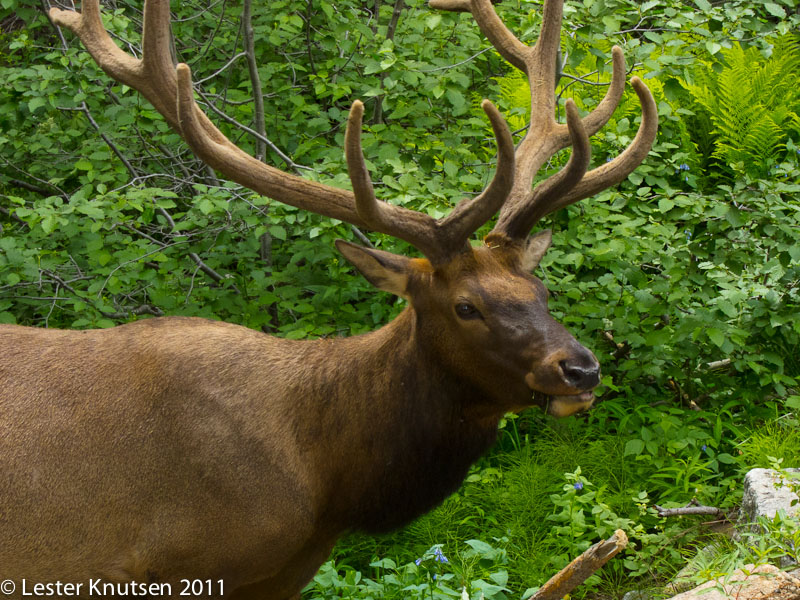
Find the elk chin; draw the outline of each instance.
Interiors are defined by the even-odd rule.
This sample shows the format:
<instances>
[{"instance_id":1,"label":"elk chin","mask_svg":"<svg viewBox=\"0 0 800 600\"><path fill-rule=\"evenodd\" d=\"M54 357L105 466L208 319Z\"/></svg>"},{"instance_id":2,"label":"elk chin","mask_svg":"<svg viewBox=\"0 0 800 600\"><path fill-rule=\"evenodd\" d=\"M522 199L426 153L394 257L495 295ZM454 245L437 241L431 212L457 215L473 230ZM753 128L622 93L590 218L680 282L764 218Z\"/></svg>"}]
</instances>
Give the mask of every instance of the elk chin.
<instances>
[{"instance_id":1,"label":"elk chin","mask_svg":"<svg viewBox=\"0 0 800 600\"><path fill-rule=\"evenodd\" d=\"M595 398L592 390L585 391L579 394L569 395L547 394L535 389L533 377L529 374L526 378L526 383L533 391L533 399L535 404L539 406L548 414L557 418L563 418L587 410L593 405Z\"/></svg>"},{"instance_id":2,"label":"elk chin","mask_svg":"<svg viewBox=\"0 0 800 600\"><path fill-rule=\"evenodd\" d=\"M556 396L546 396L542 406L546 413L558 418L566 417L589 409L592 405L595 399L592 390L578 395Z\"/></svg>"}]
</instances>

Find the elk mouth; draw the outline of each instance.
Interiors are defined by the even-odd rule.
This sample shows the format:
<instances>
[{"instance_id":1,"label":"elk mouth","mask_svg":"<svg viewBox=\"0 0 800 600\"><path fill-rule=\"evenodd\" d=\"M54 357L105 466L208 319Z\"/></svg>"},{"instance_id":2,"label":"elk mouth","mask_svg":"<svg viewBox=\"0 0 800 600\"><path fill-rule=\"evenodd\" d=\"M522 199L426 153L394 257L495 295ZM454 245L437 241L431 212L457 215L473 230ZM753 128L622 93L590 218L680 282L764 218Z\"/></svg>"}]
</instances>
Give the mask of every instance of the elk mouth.
<instances>
[{"instance_id":1,"label":"elk mouth","mask_svg":"<svg viewBox=\"0 0 800 600\"><path fill-rule=\"evenodd\" d=\"M595 398L593 389L583 391L577 394L549 394L539 390L534 387L534 381L533 377L526 377L526 383L533 391L533 397L534 403L541 407L546 413L558 418L566 417L589 409L594 402Z\"/></svg>"},{"instance_id":2,"label":"elk mouth","mask_svg":"<svg viewBox=\"0 0 800 600\"><path fill-rule=\"evenodd\" d=\"M588 410L592 405L595 399L593 391L586 391L576 395L549 395L541 394L542 398L539 403L546 413L558 418L566 417L576 413Z\"/></svg>"}]
</instances>

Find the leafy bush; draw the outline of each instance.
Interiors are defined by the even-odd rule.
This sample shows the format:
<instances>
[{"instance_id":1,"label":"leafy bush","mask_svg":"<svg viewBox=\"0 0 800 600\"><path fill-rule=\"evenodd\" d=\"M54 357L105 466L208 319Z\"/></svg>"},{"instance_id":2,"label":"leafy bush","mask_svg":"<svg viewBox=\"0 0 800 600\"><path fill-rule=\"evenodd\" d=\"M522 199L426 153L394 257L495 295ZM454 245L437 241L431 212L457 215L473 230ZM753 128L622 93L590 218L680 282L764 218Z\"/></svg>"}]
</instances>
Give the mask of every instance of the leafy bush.
<instances>
[{"instance_id":1,"label":"leafy bush","mask_svg":"<svg viewBox=\"0 0 800 600\"><path fill-rule=\"evenodd\" d=\"M572 94L583 111L591 110L606 91L610 45L621 44L631 70L646 79L658 102L661 132L650 157L625 183L548 218L555 241L539 272L552 292L551 312L598 354L605 373L601 403L590 415L558 424L534 412L506 420L498 450L476 466L462 490L399 534L383 538L349 537L306 594L321 597L403 597L468 592L516 596L543 582L581 549L622 525L634 540L629 550L586 589L623 589L634 575L651 583L679 565L682 549L702 532L660 521L652 504L683 505L692 495L710 504L733 505L742 468L777 456L767 448L780 446L788 462L797 458L797 445L784 427L780 437L760 424L800 407L800 277L796 57L797 3L793 0L708 2L567 1L560 100ZM348 226L275 203L217 180L134 92L107 79L71 36L64 44L39 9L13 0L0 6L0 322L62 327L103 327L154 314L181 314L223 319L289 337L354 334L378 327L403 307L395 299L375 292L333 252L333 238L354 236ZM487 47L468 15L429 12L422 0L409 0L392 36L389 30L393 5L376 3L282 0L267 4L253 17L268 136L285 157L268 147L266 162L345 187L341 127L353 97L368 100L364 151L380 197L440 216L458 199L481 189L491 175L494 150L478 100L495 97L512 121L526 110L521 80ZM190 63L201 86L201 100L230 137L255 153L253 85L240 58L239 4L209 7L175 3L177 55ZM593 141L593 165L600 165L630 143L637 127L638 101L628 91L617 112ZM118 39L137 47L141 2L119 2L105 9L106 24ZM498 4L510 26L529 42L538 35L540 2ZM371 234L372 243L390 250L414 252L398 241ZM413 561L437 546L450 563L429 559L418 565ZM555 157L542 177L566 162L567 152ZM762 124L742 134L741 122ZM753 113L736 121L735 110Z\"/></svg>"},{"instance_id":2,"label":"leafy bush","mask_svg":"<svg viewBox=\"0 0 800 600\"><path fill-rule=\"evenodd\" d=\"M689 96L683 100L696 113L688 118L698 146L706 149L705 167L710 169L710 179L717 179L727 174L729 179L733 173L753 178L767 177L773 174L777 165L795 152L800 141L800 38L793 33L774 38L770 56L765 59L758 48L738 45L720 52L719 63L700 62L690 71L691 81L684 83Z\"/></svg>"},{"instance_id":3,"label":"leafy bush","mask_svg":"<svg viewBox=\"0 0 800 600\"><path fill-rule=\"evenodd\" d=\"M325 564L304 591L304 596L315 600L346 598L398 599L469 599L504 600L508 598L507 592L508 572L504 566L507 562L506 551L479 540L468 540L460 553L450 558L445 555L440 544L434 545L412 562L399 567L393 560L388 558L372 561L369 566L374 578L363 577L361 573L347 566L336 565L332 560Z\"/></svg>"}]
</instances>

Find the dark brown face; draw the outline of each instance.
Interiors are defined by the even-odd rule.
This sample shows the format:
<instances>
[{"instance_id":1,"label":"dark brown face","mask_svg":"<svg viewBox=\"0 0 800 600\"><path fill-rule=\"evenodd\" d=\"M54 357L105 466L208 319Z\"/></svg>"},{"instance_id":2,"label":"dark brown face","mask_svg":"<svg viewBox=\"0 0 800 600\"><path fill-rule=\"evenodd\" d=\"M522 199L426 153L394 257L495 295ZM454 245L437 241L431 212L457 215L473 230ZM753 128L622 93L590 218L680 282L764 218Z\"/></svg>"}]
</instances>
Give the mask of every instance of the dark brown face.
<instances>
[{"instance_id":1,"label":"dark brown face","mask_svg":"<svg viewBox=\"0 0 800 600\"><path fill-rule=\"evenodd\" d=\"M592 391L599 383L600 369L597 359L548 313L547 301L549 294L541 280L524 270L521 251L482 246L418 279L409 289L410 299L425 330L436 332L433 341L439 348L442 358L491 393L499 396L498 400L514 409L519 409L537 402L555 416L565 416L590 407L594 399Z\"/></svg>"},{"instance_id":2,"label":"dark brown face","mask_svg":"<svg viewBox=\"0 0 800 600\"><path fill-rule=\"evenodd\" d=\"M594 400L593 390L600 382L600 369L597 358L549 315L547 304L549 293L542 282L529 271L536 266L549 245L549 231L547 236L534 236L526 249L513 245L481 246L462 253L445 264L434 268L425 259L410 259L379 251L366 250L349 245L339 247L372 283L381 288L408 298L418 317L418 334L433 348L441 361L453 372L479 386L505 410L518 410L537 403L554 416L566 416L590 407Z\"/></svg>"}]
</instances>

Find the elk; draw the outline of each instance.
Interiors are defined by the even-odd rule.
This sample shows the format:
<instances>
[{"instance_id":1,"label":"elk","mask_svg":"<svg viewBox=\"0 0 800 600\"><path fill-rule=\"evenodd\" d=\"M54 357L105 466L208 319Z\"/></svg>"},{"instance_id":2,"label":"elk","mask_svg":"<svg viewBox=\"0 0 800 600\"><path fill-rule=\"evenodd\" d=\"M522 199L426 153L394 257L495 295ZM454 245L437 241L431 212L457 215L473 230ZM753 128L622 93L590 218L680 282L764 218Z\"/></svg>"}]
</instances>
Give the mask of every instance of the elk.
<instances>
[{"instance_id":1,"label":"elk","mask_svg":"<svg viewBox=\"0 0 800 600\"><path fill-rule=\"evenodd\" d=\"M374 286L407 299L407 307L390 323L371 333L349 338L292 341L234 325L196 318L168 317L145 319L105 330L65 331L0 325L0 564L4 578L21 583L68 583L87 596L91 581L112 585L160 585L177 597L183 580L213 582L217 597L280 599L298 597L341 534L352 529L378 533L403 524L435 506L459 486L472 463L493 444L501 416L537 404L559 417L590 407L600 371L597 358L548 314L546 286L531 273L551 243L549 230L528 236L541 217L622 181L646 157L657 131L657 112L651 93L639 78L630 79L642 106L641 125L631 145L612 161L589 171L589 137L605 124L622 97L626 76L622 50L613 48L613 77L603 102L583 118L572 100L565 102L566 125L555 121L556 64L563 8L561 0L544 0L541 35L533 47L523 43L506 28L489 0L430 0L430 8L471 12L481 31L509 63L526 73L532 84L530 129L516 148L504 119L489 101L482 103L497 139L497 172L485 190L439 219L376 199L361 149L362 102L354 101L347 124L345 150L352 191L305 180L257 161L231 143L195 104L189 67L171 60L169 0L146 0L141 60L116 47L102 25L98 0L84 0L80 12L50 9L51 21L74 32L108 76L141 92L204 162L235 182L273 199L405 240L424 256L411 258L338 240L337 248ZM573 151L564 169L534 186L535 173L556 152L569 145ZM480 245L469 244L471 234L500 211L495 226Z\"/></svg>"}]
</instances>

